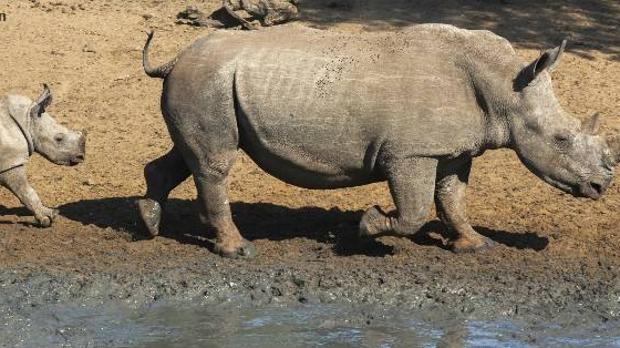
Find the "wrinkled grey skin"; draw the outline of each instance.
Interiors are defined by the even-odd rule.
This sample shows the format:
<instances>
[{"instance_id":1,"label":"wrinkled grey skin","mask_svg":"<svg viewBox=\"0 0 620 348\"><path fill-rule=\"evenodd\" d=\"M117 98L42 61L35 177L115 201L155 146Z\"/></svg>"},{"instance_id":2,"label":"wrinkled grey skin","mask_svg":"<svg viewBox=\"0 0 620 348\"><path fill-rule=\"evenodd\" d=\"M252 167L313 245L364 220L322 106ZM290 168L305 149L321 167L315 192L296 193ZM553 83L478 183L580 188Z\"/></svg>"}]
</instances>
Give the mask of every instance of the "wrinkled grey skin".
<instances>
[{"instance_id":1,"label":"wrinkled grey skin","mask_svg":"<svg viewBox=\"0 0 620 348\"><path fill-rule=\"evenodd\" d=\"M81 132L74 132L57 123L45 109L49 106L52 100L52 96L48 87L44 84L44 90L38 99L34 102L27 97L19 95L8 95L0 100L0 184L14 193L22 203L33 213L38 224L43 227L49 227L58 212L54 209L44 206L36 192L30 185L27 179L25 166L33 150L55 164L71 166L83 162L85 154L85 134Z\"/></svg>"},{"instance_id":2,"label":"wrinkled grey skin","mask_svg":"<svg viewBox=\"0 0 620 348\"><path fill-rule=\"evenodd\" d=\"M431 204L435 202L439 217L454 234L449 246L457 253L489 248L491 241L474 231L466 216L465 192L473 158L488 149L512 148L527 167L544 181L573 195L598 199L610 183L613 168L620 159L619 137L599 137L597 115L583 124L563 110L554 95L549 72L556 66L565 45L545 52L535 61L524 65L506 40L487 31L470 31L439 24L416 25L398 33L343 34L289 26L257 32L217 32L195 42L172 61L156 69L148 64L148 40L144 52L144 67L149 76L163 78L162 111L175 147L170 152L146 165L147 194L138 204L144 221L153 236L158 233L162 205L171 190L192 173L198 192L202 215L217 232L216 251L225 256L251 256L255 250L251 243L241 237L231 218L226 180L240 147L265 171L291 184L307 188L330 189L387 181L396 207L396 211L388 215L375 206L367 210L359 224L362 236L412 235L425 223Z\"/></svg>"}]
</instances>

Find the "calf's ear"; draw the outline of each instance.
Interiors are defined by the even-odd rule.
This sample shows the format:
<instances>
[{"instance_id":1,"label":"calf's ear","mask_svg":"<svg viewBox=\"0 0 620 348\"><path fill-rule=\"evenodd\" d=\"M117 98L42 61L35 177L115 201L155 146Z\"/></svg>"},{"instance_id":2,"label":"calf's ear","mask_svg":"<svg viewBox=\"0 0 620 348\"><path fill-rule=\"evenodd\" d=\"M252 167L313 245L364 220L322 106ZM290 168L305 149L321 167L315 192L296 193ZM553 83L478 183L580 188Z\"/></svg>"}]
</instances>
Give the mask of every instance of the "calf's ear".
<instances>
[{"instance_id":1,"label":"calf's ear","mask_svg":"<svg viewBox=\"0 0 620 348\"><path fill-rule=\"evenodd\" d=\"M51 103L52 101L52 95L48 85L44 83L43 86L43 90L41 94L34 103L32 107L30 112L31 116L40 116Z\"/></svg>"},{"instance_id":2,"label":"calf's ear","mask_svg":"<svg viewBox=\"0 0 620 348\"><path fill-rule=\"evenodd\" d=\"M544 51L540 56L521 71L515 80L515 90L519 91L523 89L538 77L543 71L547 70L551 72L558 64L566 46L566 40L563 40L560 46Z\"/></svg>"}]
</instances>

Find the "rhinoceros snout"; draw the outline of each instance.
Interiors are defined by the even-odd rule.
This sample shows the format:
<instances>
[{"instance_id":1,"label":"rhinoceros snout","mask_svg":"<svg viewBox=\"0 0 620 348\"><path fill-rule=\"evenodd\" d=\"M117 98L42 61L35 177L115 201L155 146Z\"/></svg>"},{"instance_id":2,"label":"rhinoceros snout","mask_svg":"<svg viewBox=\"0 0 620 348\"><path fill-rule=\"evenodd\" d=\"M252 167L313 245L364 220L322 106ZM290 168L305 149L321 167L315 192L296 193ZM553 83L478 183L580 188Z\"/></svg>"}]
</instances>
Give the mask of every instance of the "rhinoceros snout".
<instances>
[{"instance_id":1,"label":"rhinoceros snout","mask_svg":"<svg viewBox=\"0 0 620 348\"><path fill-rule=\"evenodd\" d=\"M86 139L86 132L85 130L80 133L82 133L79 140L79 144L80 148L82 151L83 152L85 151Z\"/></svg>"},{"instance_id":2,"label":"rhinoceros snout","mask_svg":"<svg viewBox=\"0 0 620 348\"><path fill-rule=\"evenodd\" d=\"M597 200L602 196L609 185L611 180L609 177L605 179L595 179L584 182L580 185L579 190L582 196L596 200Z\"/></svg>"},{"instance_id":3,"label":"rhinoceros snout","mask_svg":"<svg viewBox=\"0 0 620 348\"><path fill-rule=\"evenodd\" d=\"M85 158L85 155L83 154L79 154L75 156L70 160L70 165L75 165L79 164L83 162Z\"/></svg>"},{"instance_id":4,"label":"rhinoceros snout","mask_svg":"<svg viewBox=\"0 0 620 348\"><path fill-rule=\"evenodd\" d=\"M83 162L85 159L86 134L86 133L85 129L84 131L79 132L81 133L79 140L78 146L79 150L75 155L73 155L69 161L71 166L72 165L76 165Z\"/></svg>"}]
</instances>

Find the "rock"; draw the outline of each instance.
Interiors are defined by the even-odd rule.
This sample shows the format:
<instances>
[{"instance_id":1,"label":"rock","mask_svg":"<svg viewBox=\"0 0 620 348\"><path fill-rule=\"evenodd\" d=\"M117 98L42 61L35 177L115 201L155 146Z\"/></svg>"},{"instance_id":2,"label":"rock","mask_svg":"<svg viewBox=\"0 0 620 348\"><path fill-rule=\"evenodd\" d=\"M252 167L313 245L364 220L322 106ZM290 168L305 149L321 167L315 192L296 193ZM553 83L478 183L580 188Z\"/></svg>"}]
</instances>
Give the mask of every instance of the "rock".
<instances>
[{"instance_id":1,"label":"rock","mask_svg":"<svg viewBox=\"0 0 620 348\"><path fill-rule=\"evenodd\" d=\"M87 43L83 46L82 51L88 53L96 53L96 52L95 48L91 45Z\"/></svg>"}]
</instances>

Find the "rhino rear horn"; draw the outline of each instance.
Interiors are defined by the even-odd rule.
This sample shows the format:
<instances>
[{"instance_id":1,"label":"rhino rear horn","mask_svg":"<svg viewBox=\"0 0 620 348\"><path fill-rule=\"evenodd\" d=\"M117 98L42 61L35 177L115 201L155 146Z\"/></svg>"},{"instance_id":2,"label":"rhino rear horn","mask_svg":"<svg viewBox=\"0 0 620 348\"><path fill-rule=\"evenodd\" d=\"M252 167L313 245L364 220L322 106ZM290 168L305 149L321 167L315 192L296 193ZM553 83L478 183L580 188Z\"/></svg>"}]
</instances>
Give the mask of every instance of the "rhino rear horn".
<instances>
[{"instance_id":1,"label":"rhino rear horn","mask_svg":"<svg viewBox=\"0 0 620 348\"><path fill-rule=\"evenodd\" d=\"M44 83L43 86L43 90L41 94L34 103L31 113L34 116L40 116L51 103L52 101L52 95L48 85Z\"/></svg>"},{"instance_id":2,"label":"rhino rear horn","mask_svg":"<svg viewBox=\"0 0 620 348\"><path fill-rule=\"evenodd\" d=\"M581 128L582 132L592 135L597 135L600 129L601 123L600 112L599 114L598 112L593 114L590 118L582 123Z\"/></svg>"},{"instance_id":3,"label":"rhino rear horn","mask_svg":"<svg viewBox=\"0 0 620 348\"><path fill-rule=\"evenodd\" d=\"M545 70L551 71L556 68L565 49L567 41L563 40L560 46L544 51L538 58L523 69L515 81L515 89L518 91L524 88L537 78Z\"/></svg>"},{"instance_id":4,"label":"rhino rear horn","mask_svg":"<svg viewBox=\"0 0 620 348\"><path fill-rule=\"evenodd\" d=\"M606 139L609 150L610 151L609 156L610 156L609 161L612 166L617 166L620 161L620 134L617 134L612 136L608 136Z\"/></svg>"}]
</instances>

